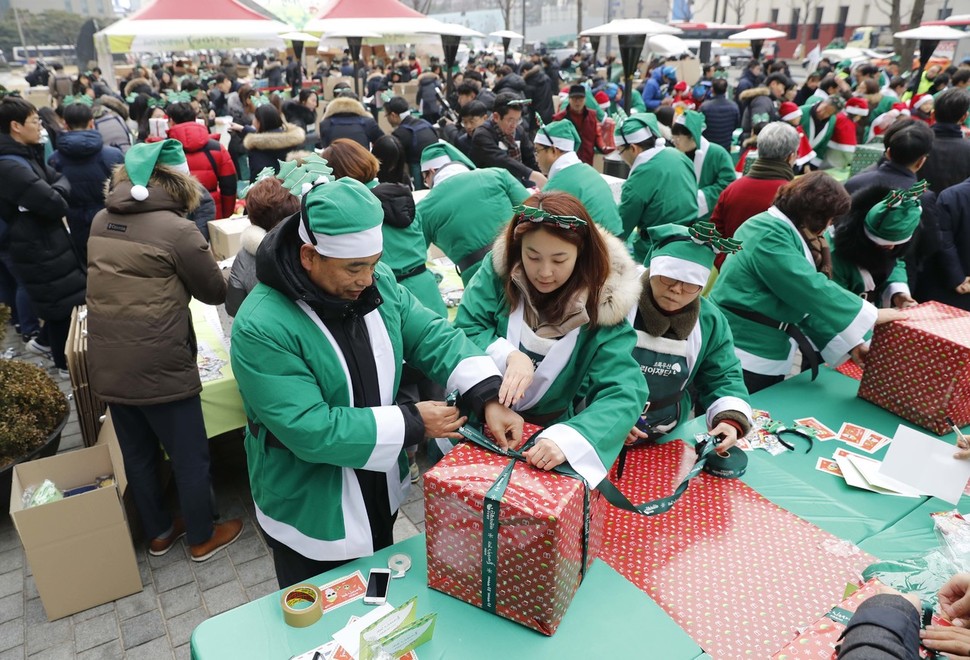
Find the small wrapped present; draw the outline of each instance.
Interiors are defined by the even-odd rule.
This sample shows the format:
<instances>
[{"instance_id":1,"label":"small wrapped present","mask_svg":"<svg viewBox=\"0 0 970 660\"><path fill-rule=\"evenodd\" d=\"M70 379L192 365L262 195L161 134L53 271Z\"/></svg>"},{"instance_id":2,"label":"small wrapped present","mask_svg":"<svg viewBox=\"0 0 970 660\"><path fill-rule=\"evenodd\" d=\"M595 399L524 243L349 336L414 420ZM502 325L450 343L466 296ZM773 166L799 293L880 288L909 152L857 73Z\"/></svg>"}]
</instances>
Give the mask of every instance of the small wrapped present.
<instances>
[{"instance_id":1,"label":"small wrapped present","mask_svg":"<svg viewBox=\"0 0 970 660\"><path fill-rule=\"evenodd\" d=\"M940 435L951 431L945 417L950 416L958 426L970 425L970 313L935 302L929 302L906 310L908 319L876 326L858 394L862 398Z\"/></svg>"}]
</instances>

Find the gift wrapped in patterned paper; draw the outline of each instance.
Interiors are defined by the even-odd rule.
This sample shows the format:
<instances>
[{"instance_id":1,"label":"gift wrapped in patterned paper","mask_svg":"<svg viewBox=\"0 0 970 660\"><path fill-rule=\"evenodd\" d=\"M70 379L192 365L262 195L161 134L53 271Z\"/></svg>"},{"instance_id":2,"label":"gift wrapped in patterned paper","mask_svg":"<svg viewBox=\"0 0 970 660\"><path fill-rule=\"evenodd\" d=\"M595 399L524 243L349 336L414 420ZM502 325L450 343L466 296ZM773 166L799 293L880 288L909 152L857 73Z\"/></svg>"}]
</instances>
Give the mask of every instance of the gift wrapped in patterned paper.
<instances>
[{"instance_id":1,"label":"gift wrapped in patterned paper","mask_svg":"<svg viewBox=\"0 0 970 660\"><path fill-rule=\"evenodd\" d=\"M876 326L858 393L859 397L867 400L939 435L947 434L951 428L944 419L949 415L959 427L970 424L970 312L934 302L928 302L906 310L907 319Z\"/></svg>"},{"instance_id":2,"label":"gift wrapped in patterned paper","mask_svg":"<svg viewBox=\"0 0 970 660\"><path fill-rule=\"evenodd\" d=\"M429 587L548 635L554 634L581 582L586 569L599 552L602 536L604 501L598 492L588 490L583 481L563 474L538 470L523 462L463 442L424 476ZM539 428L526 425L525 437L529 437ZM487 504L488 494L499 499ZM503 493L500 486L508 479Z\"/></svg>"}]
</instances>

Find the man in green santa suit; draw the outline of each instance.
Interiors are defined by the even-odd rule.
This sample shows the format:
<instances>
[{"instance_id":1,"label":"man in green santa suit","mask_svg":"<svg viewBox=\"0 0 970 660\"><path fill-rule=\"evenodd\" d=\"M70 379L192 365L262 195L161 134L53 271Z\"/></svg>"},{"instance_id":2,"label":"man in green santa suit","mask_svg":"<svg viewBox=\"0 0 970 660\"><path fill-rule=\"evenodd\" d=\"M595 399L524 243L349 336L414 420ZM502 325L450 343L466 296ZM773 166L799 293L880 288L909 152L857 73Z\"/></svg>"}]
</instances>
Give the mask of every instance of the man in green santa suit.
<instances>
[{"instance_id":1,"label":"man in green santa suit","mask_svg":"<svg viewBox=\"0 0 970 660\"><path fill-rule=\"evenodd\" d=\"M833 94L820 101L805 104L802 108L802 117L801 126L810 144L816 155L809 163L816 168L821 166L825 160L837 120L837 115L845 106L845 101L843 97L837 94Z\"/></svg>"},{"instance_id":2,"label":"man in green santa suit","mask_svg":"<svg viewBox=\"0 0 970 660\"><path fill-rule=\"evenodd\" d=\"M726 150L719 145L711 143L702 134L707 122L703 114L692 110L687 110L675 117L674 123L671 129L674 146L692 161L697 187L698 219L708 220L722 191L736 179L733 160Z\"/></svg>"},{"instance_id":3,"label":"man in green santa suit","mask_svg":"<svg viewBox=\"0 0 970 660\"><path fill-rule=\"evenodd\" d=\"M829 239L832 262L832 279L846 289L881 307L905 308L916 305L909 288L906 264L902 258L920 223L922 211L920 197L925 193L926 181L921 181L908 190L893 190L866 211L864 199L885 189L873 188L858 191L854 199L862 208L853 208L849 215L841 221Z\"/></svg>"},{"instance_id":4,"label":"man in green santa suit","mask_svg":"<svg viewBox=\"0 0 970 660\"><path fill-rule=\"evenodd\" d=\"M286 219L266 237L256 257L259 283L242 304L232 329L232 365L249 421L245 441L256 519L273 551L278 583L284 587L393 544L392 527L410 481L405 449L427 436L452 437L465 421L456 408L434 400L394 406L403 360L450 389L458 389L469 409L482 416L504 444L508 435L521 440L521 418L496 400L501 381L492 361L446 321L420 304L380 260L383 248L381 204L361 182L346 178L313 186L303 197L301 212Z\"/></svg>"},{"instance_id":5,"label":"man in green santa suit","mask_svg":"<svg viewBox=\"0 0 970 660\"><path fill-rule=\"evenodd\" d=\"M488 168L476 169L473 163L456 148L444 141L427 146L422 152L420 164L423 176L430 191L416 206L416 216L428 244L434 244L453 262L466 286L491 248L492 242L511 217L513 206L521 203L530 195L525 187L504 168Z\"/></svg>"},{"instance_id":6,"label":"man in green santa suit","mask_svg":"<svg viewBox=\"0 0 970 660\"><path fill-rule=\"evenodd\" d=\"M649 253L650 241L647 231L651 226L673 223L689 225L697 218L698 212L696 180L692 162L678 150L666 148L655 114L641 113L629 117L617 124L615 134L617 149L623 159L630 167L630 172L622 188L619 212L623 227L620 239L627 240L631 235L635 260L642 264Z\"/></svg>"},{"instance_id":7,"label":"man in green santa suit","mask_svg":"<svg viewBox=\"0 0 970 660\"><path fill-rule=\"evenodd\" d=\"M648 229L653 245L649 267L639 276L644 287L639 303L628 317L637 334L637 345L633 352L648 385L649 399L637 425L632 428L626 442L628 446L656 440L690 417L693 406L689 386L693 384L700 404L706 411L706 422L711 435L722 438L719 448L727 449L747 433L752 423L750 406L730 326L719 309L700 295L710 276L716 251L735 252L740 244L721 238L711 223L699 222L690 228L672 223Z\"/></svg>"},{"instance_id":8,"label":"man in green santa suit","mask_svg":"<svg viewBox=\"0 0 970 660\"><path fill-rule=\"evenodd\" d=\"M599 173L591 166L580 161L576 153L581 139L573 123L565 118L540 127L534 140L537 160L542 171L549 180L542 190L548 192L557 190L570 193L581 201L594 221L612 234L617 235L623 231L616 202L609 186Z\"/></svg>"}]
</instances>

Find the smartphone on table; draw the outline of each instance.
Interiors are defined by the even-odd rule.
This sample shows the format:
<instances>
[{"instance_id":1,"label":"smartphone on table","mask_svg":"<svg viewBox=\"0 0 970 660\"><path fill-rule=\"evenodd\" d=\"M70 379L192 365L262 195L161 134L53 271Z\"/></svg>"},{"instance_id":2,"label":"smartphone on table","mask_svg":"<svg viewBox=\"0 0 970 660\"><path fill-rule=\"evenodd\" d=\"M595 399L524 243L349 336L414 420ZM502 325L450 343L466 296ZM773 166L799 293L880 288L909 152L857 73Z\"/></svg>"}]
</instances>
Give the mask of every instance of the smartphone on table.
<instances>
[{"instance_id":1,"label":"smartphone on table","mask_svg":"<svg viewBox=\"0 0 970 660\"><path fill-rule=\"evenodd\" d=\"M366 592L363 600L364 604L371 605L381 605L385 603L387 598L387 594L390 578L390 569L386 568L375 568L370 570L368 580Z\"/></svg>"}]
</instances>

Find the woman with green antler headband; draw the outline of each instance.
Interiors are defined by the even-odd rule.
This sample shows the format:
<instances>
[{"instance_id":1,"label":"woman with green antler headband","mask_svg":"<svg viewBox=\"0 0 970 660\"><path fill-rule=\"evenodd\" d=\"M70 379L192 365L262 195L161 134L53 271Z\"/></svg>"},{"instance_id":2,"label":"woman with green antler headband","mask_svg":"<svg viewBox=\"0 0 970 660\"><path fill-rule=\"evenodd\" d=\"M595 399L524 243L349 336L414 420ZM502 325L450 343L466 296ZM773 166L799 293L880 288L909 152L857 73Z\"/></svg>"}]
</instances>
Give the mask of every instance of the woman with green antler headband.
<instances>
[{"instance_id":1,"label":"woman with green antler headband","mask_svg":"<svg viewBox=\"0 0 970 660\"><path fill-rule=\"evenodd\" d=\"M637 302L641 289L634 263L620 240L597 227L579 200L565 192L535 194L513 210L512 220L498 238L465 291L455 323L492 358L504 377L499 399L532 423L546 427L526 455L534 467L549 470L566 461L592 485L600 482L620 452L626 436L647 399L647 387L632 356L636 343L635 333L626 318ZM573 402L585 397L586 407L577 414Z\"/></svg>"},{"instance_id":2,"label":"woman with green antler headband","mask_svg":"<svg viewBox=\"0 0 970 660\"><path fill-rule=\"evenodd\" d=\"M700 405L706 409L707 426L712 436L721 438L720 449L726 450L747 433L751 425L751 410L730 326L715 305L700 296L718 252L731 253L740 250L740 243L720 235L710 222L698 222L689 228L674 223L648 229L653 248L649 267L639 276L644 288L639 303L628 315L638 341L634 352L650 394L639 420L629 432L626 444L632 446L655 441L691 415L692 403L688 388L691 383L695 384Z\"/></svg>"}]
</instances>

